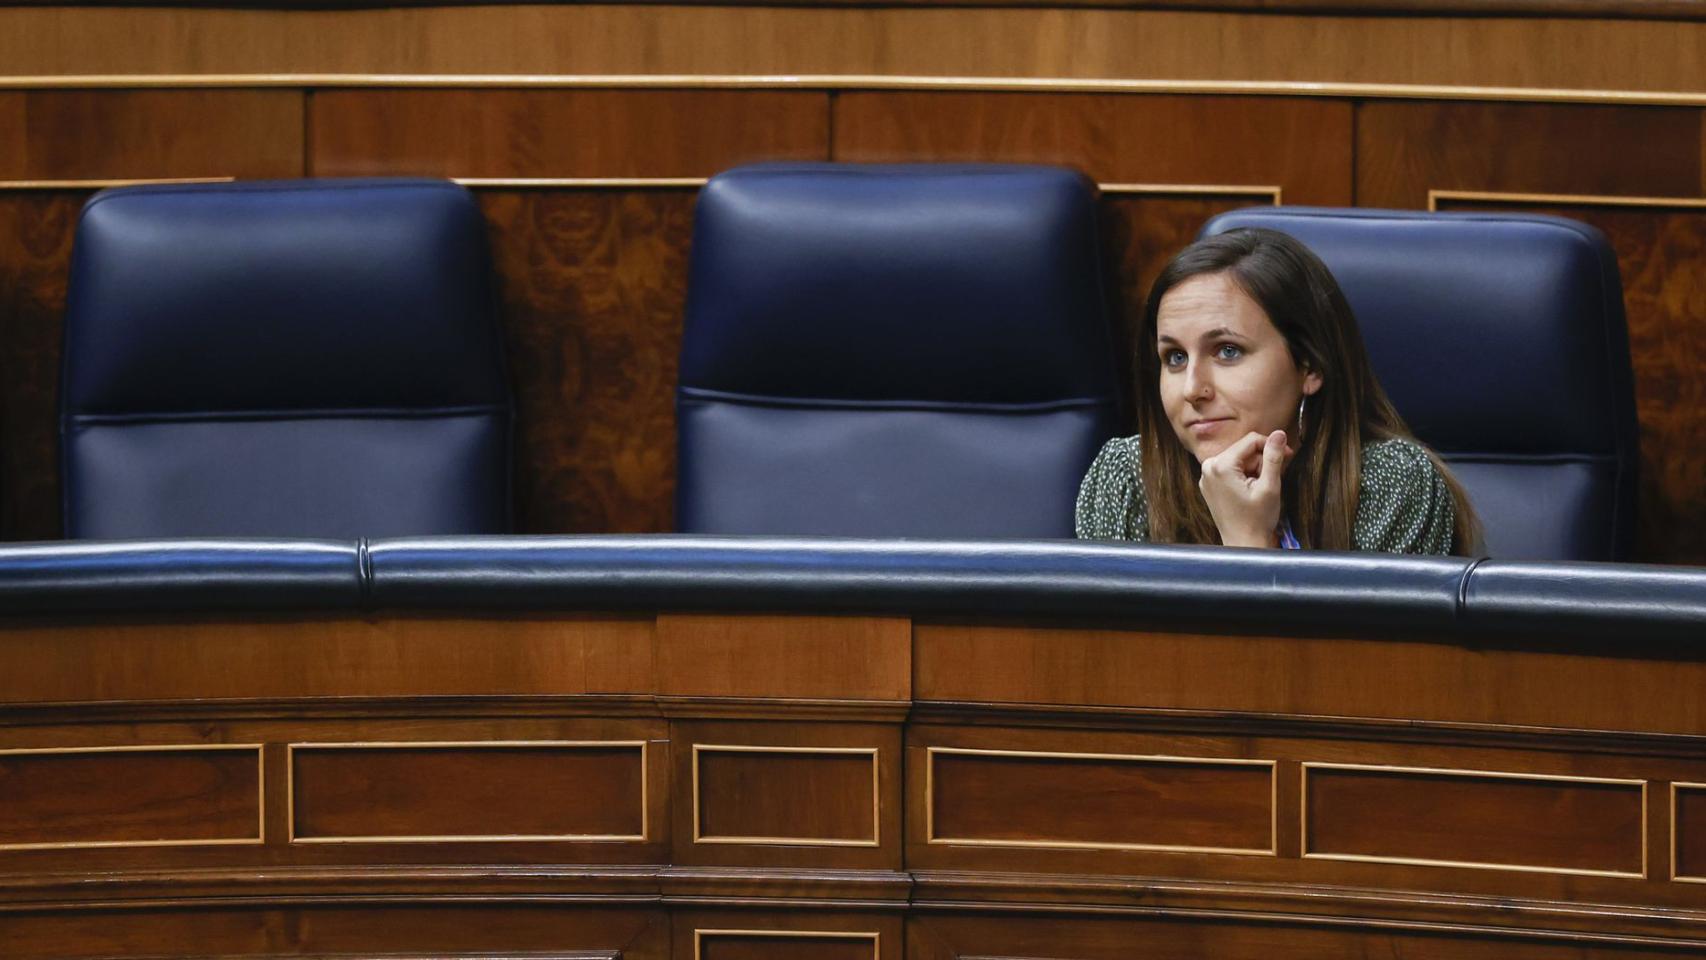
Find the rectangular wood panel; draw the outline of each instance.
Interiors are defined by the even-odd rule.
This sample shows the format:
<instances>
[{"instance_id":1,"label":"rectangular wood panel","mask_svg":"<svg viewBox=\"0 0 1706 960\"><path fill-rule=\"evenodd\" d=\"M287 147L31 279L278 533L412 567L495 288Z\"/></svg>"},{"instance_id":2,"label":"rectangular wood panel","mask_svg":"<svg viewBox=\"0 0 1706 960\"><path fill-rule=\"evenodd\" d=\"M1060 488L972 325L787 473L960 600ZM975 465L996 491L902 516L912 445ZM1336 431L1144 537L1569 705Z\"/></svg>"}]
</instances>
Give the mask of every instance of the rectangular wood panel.
<instances>
[{"instance_id":1,"label":"rectangular wood panel","mask_svg":"<svg viewBox=\"0 0 1706 960\"><path fill-rule=\"evenodd\" d=\"M1677 783L1672 785L1673 874L1676 879L1706 883L1706 784L1694 783Z\"/></svg>"},{"instance_id":2,"label":"rectangular wood panel","mask_svg":"<svg viewBox=\"0 0 1706 960\"><path fill-rule=\"evenodd\" d=\"M500 291L508 361L517 408L515 423L516 530L525 533L658 533L672 531L676 464L674 407L695 188L477 190L485 217Z\"/></svg>"},{"instance_id":3,"label":"rectangular wood panel","mask_svg":"<svg viewBox=\"0 0 1706 960\"><path fill-rule=\"evenodd\" d=\"M929 747L927 798L929 843L1075 848L1146 849L1238 853L1274 852L1274 766L1268 762L1139 756L952 749Z\"/></svg>"},{"instance_id":4,"label":"rectangular wood panel","mask_svg":"<svg viewBox=\"0 0 1706 960\"><path fill-rule=\"evenodd\" d=\"M879 846L879 753L878 749L840 748L720 746L695 744L693 779L695 843L745 843L868 846Z\"/></svg>"},{"instance_id":5,"label":"rectangular wood panel","mask_svg":"<svg viewBox=\"0 0 1706 960\"><path fill-rule=\"evenodd\" d=\"M839 95L835 107L835 159L858 161L992 161L1049 163L1076 166L1098 181L1158 184L1278 186L1286 203L1348 204L1352 196L1350 102L1316 99L1149 95L910 92L858 92Z\"/></svg>"},{"instance_id":6,"label":"rectangular wood panel","mask_svg":"<svg viewBox=\"0 0 1706 960\"><path fill-rule=\"evenodd\" d=\"M1426 208L1429 190L1461 190L1642 196L1694 196L1702 193L1702 110L1692 107L1668 107L1375 100L1359 102L1356 109L1356 203L1363 207Z\"/></svg>"},{"instance_id":7,"label":"rectangular wood panel","mask_svg":"<svg viewBox=\"0 0 1706 960\"><path fill-rule=\"evenodd\" d=\"M0 142L15 141L13 147L0 149L0 180L59 180L228 177L241 178L290 177L303 175L303 92L296 90L147 90L91 89L87 90L37 90L7 96L22 99L22 109L0 102Z\"/></svg>"},{"instance_id":8,"label":"rectangular wood panel","mask_svg":"<svg viewBox=\"0 0 1706 960\"><path fill-rule=\"evenodd\" d=\"M873 960L880 955L880 939L877 933L797 931L719 930L694 930L694 960L844 960Z\"/></svg>"},{"instance_id":9,"label":"rectangular wood panel","mask_svg":"<svg viewBox=\"0 0 1706 960\"><path fill-rule=\"evenodd\" d=\"M261 843L262 810L260 748L256 746L189 746L181 747L103 748L0 751L0 849L106 846L191 845Z\"/></svg>"},{"instance_id":10,"label":"rectangular wood panel","mask_svg":"<svg viewBox=\"0 0 1706 960\"><path fill-rule=\"evenodd\" d=\"M1306 857L1499 868L1542 872L1637 876L1645 874L1645 792L1643 782L1480 772L1304 764L1304 853Z\"/></svg>"},{"instance_id":11,"label":"rectangular wood panel","mask_svg":"<svg viewBox=\"0 0 1706 960\"><path fill-rule=\"evenodd\" d=\"M727 616L662 614L657 619L660 692L668 695L899 700L911 693L910 622L901 618L814 616Z\"/></svg>"},{"instance_id":12,"label":"rectangular wood panel","mask_svg":"<svg viewBox=\"0 0 1706 960\"><path fill-rule=\"evenodd\" d=\"M645 748L643 743L544 743L432 744L294 744L291 749L291 829L293 842L471 840L643 840L647 837Z\"/></svg>"},{"instance_id":13,"label":"rectangular wood panel","mask_svg":"<svg viewBox=\"0 0 1706 960\"><path fill-rule=\"evenodd\" d=\"M828 148L828 94L807 92L698 90L526 90L485 88L432 90L336 90L315 92L311 105L312 151L309 168L317 175L416 174L476 178L576 178L705 177L736 164L765 160L825 160Z\"/></svg>"}]
</instances>

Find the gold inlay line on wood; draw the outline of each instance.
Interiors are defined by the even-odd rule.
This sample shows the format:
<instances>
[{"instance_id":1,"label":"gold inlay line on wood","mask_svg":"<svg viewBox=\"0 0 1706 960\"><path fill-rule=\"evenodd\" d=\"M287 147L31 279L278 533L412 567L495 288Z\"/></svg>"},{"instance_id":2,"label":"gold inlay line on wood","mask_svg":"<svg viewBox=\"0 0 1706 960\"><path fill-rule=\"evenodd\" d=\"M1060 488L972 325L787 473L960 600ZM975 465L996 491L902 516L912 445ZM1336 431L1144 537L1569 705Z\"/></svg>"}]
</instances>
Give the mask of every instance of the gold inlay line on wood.
<instances>
[{"instance_id":1,"label":"gold inlay line on wood","mask_svg":"<svg viewBox=\"0 0 1706 960\"><path fill-rule=\"evenodd\" d=\"M872 960L880 959L880 932L840 931L725 929L713 929L695 928L694 934L693 960L702 960L703 940L708 937L729 936L771 938L868 940L872 943Z\"/></svg>"},{"instance_id":2,"label":"gold inlay line on wood","mask_svg":"<svg viewBox=\"0 0 1706 960\"><path fill-rule=\"evenodd\" d=\"M1620 207L1706 209L1706 198L1597 195L1493 192L1429 189L1428 194L1428 211L1437 213L1439 202L1461 201L1486 203L1601 206Z\"/></svg>"},{"instance_id":3,"label":"gold inlay line on wood","mask_svg":"<svg viewBox=\"0 0 1706 960\"><path fill-rule=\"evenodd\" d=\"M1318 762L1303 762L1301 766L1299 807L1300 819L1300 847L1303 859L1509 871L1532 873L1645 879L1648 873L1647 832L1647 780L1542 774L1448 768L1436 768ZM1615 871L1574 868L1353 854L1309 853L1309 775L1317 769L1452 777L1635 786L1640 788L1640 811L1639 846L1641 853L1640 872Z\"/></svg>"},{"instance_id":4,"label":"gold inlay line on wood","mask_svg":"<svg viewBox=\"0 0 1706 960\"><path fill-rule=\"evenodd\" d=\"M257 815L256 832L254 838L236 838L169 840L0 843L0 850L29 850L193 846L261 845L265 843L266 801L265 767L262 744L178 744L174 745L136 745L48 748L16 748L0 749L0 756L50 756L110 753L169 752L227 752L254 751L256 760L257 796Z\"/></svg>"},{"instance_id":5,"label":"gold inlay line on wood","mask_svg":"<svg viewBox=\"0 0 1706 960\"><path fill-rule=\"evenodd\" d=\"M1424 99L1626 104L1634 105L1706 106L1706 93L1694 91L1647 91L1618 89L1270 80L1237 80L832 74L405 74L367 73L257 73L249 74L113 74L0 76L0 90L119 88L365 88L478 87L509 88L770 89L821 90L1024 92L1238 95L1396 99Z\"/></svg>"},{"instance_id":6,"label":"gold inlay line on wood","mask_svg":"<svg viewBox=\"0 0 1706 960\"><path fill-rule=\"evenodd\" d=\"M926 843L932 844L1053 849L1080 849L1277 856L1278 804L1277 761L1223 758L1181 757L1177 756L937 747L927 747L925 790ZM1078 760L1102 760L1163 765L1217 765L1267 768L1270 787L1270 845L1266 849L1113 842L1073 841L996 840L937 837L935 829L935 758L940 754Z\"/></svg>"},{"instance_id":7,"label":"gold inlay line on wood","mask_svg":"<svg viewBox=\"0 0 1706 960\"><path fill-rule=\"evenodd\" d=\"M0 190L37 191L100 189L119 187L151 185L173 185L227 183L236 181L234 177L209 177L205 178L151 178L32 180L0 180Z\"/></svg>"},{"instance_id":8,"label":"gold inlay line on wood","mask_svg":"<svg viewBox=\"0 0 1706 960\"><path fill-rule=\"evenodd\" d=\"M1672 782L1670 786L1669 807L1670 849L1670 879L1677 882L1706 884L1706 875L1686 875L1679 873L1677 861L1679 850L1678 845L1680 822L1678 818L1678 793L1683 790L1706 792L1706 783Z\"/></svg>"},{"instance_id":9,"label":"gold inlay line on wood","mask_svg":"<svg viewBox=\"0 0 1706 960\"><path fill-rule=\"evenodd\" d=\"M649 837L650 782L647 741L565 741L392 741L325 743L298 742L287 744L286 777L286 803L287 839L290 844L478 842L645 842ZM299 837L296 833L295 804L295 753L298 748L307 750L466 749L509 749L574 748L590 749L637 748L640 762L640 785L641 833L636 835L620 834L462 835L398 835Z\"/></svg>"},{"instance_id":10,"label":"gold inlay line on wood","mask_svg":"<svg viewBox=\"0 0 1706 960\"><path fill-rule=\"evenodd\" d=\"M880 781L879 748L850 747L774 746L693 744L691 758L691 782L693 843L698 844L727 844L851 847L880 847ZM791 754L796 755L868 755L871 761L872 836L868 839L797 838L785 837L721 835L707 836L702 833L700 798L701 794L700 756L702 752Z\"/></svg>"},{"instance_id":11,"label":"gold inlay line on wood","mask_svg":"<svg viewBox=\"0 0 1706 960\"><path fill-rule=\"evenodd\" d=\"M1206 195L1266 198L1275 206L1281 205L1283 192L1281 186L1257 185L1167 184L1163 183L1114 183L1098 183L1099 190L1105 194L1122 195Z\"/></svg>"}]
</instances>

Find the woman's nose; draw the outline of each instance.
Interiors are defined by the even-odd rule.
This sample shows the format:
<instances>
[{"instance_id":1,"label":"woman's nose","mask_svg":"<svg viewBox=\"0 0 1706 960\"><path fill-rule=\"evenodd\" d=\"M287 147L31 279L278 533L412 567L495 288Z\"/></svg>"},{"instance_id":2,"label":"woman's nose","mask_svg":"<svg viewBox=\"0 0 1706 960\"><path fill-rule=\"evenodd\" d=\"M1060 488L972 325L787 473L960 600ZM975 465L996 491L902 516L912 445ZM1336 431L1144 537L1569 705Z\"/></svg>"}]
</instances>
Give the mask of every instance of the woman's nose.
<instances>
[{"instance_id":1,"label":"woman's nose","mask_svg":"<svg viewBox=\"0 0 1706 960\"><path fill-rule=\"evenodd\" d=\"M1186 393L1189 400L1196 401L1212 399L1213 391L1212 378L1208 371L1192 362L1188 367L1186 373Z\"/></svg>"}]
</instances>

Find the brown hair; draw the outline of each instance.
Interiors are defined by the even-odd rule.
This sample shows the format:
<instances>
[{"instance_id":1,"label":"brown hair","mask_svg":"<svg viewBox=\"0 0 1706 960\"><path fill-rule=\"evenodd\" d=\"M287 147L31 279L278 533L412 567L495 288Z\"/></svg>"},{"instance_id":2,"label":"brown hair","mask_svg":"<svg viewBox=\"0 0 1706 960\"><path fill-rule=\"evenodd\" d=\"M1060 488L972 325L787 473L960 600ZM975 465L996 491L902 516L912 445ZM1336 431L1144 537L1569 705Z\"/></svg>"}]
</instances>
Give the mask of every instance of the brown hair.
<instances>
[{"instance_id":1,"label":"brown hair","mask_svg":"<svg viewBox=\"0 0 1706 960\"><path fill-rule=\"evenodd\" d=\"M1322 386L1306 403L1301 441L1291 438L1298 451L1283 485L1283 511L1302 547L1353 550L1352 534L1359 493L1363 445L1390 438L1415 439L1375 377L1351 307L1330 271L1312 251L1289 235L1269 229L1237 229L1197 241L1174 257L1157 278L1146 303L1138 353L1138 419L1141 433L1143 481L1148 500L1151 539L1156 542L1219 544L1220 535L1197 488L1201 467L1174 434L1159 396L1160 361L1156 351L1159 305L1166 293L1188 278L1222 272L1261 308L1285 340L1295 364L1322 377ZM1456 554L1472 554L1479 541L1479 525L1464 490L1437 456L1428 452L1452 496L1456 510L1452 549Z\"/></svg>"}]
</instances>

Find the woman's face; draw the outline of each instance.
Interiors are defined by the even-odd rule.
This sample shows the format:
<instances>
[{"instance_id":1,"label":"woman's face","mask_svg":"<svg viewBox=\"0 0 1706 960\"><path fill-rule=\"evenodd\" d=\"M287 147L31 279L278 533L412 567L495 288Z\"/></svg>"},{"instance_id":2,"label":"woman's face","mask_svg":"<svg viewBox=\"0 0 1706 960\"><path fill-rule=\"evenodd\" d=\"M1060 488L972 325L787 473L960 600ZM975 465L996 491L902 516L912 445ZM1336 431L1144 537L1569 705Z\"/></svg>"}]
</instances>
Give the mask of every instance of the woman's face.
<instances>
[{"instance_id":1,"label":"woman's face","mask_svg":"<svg viewBox=\"0 0 1706 960\"><path fill-rule=\"evenodd\" d=\"M1322 377L1297 366L1284 339L1261 307L1222 272L1189 278L1165 293L1158 307L1156 349L1159 360L1159 393L1167 419L1184 447L1201 463L1248 434L1287 430L1288 442L1295 447L1297 411L1301 398L1319 391Z\"/></svg>"}]
</instances>

